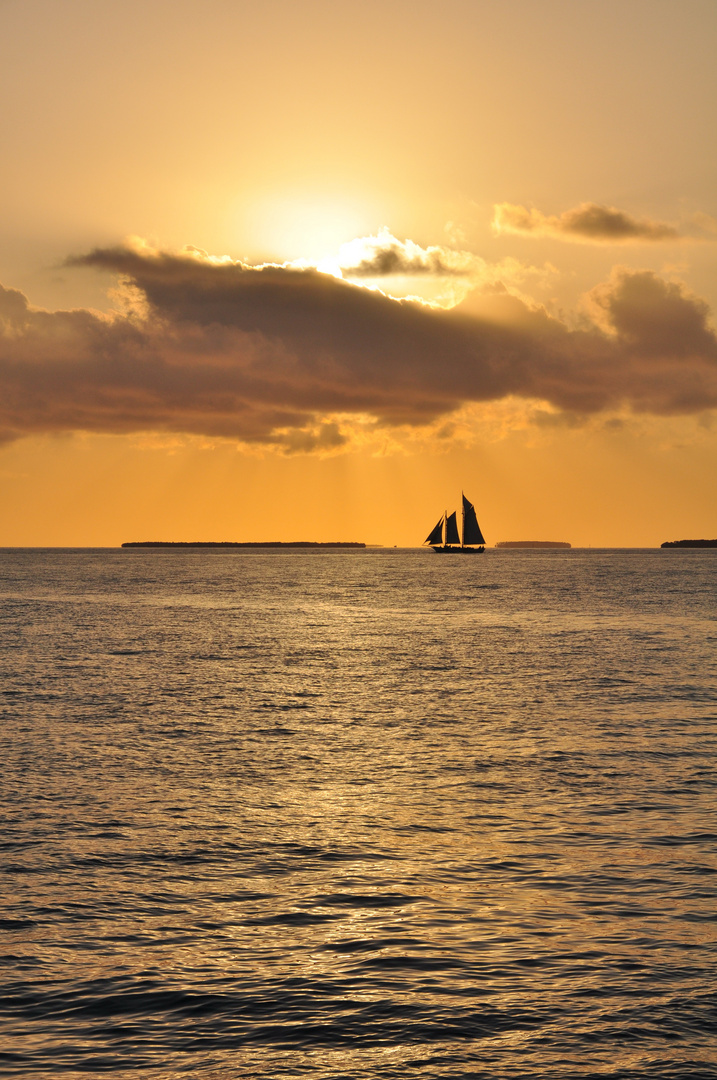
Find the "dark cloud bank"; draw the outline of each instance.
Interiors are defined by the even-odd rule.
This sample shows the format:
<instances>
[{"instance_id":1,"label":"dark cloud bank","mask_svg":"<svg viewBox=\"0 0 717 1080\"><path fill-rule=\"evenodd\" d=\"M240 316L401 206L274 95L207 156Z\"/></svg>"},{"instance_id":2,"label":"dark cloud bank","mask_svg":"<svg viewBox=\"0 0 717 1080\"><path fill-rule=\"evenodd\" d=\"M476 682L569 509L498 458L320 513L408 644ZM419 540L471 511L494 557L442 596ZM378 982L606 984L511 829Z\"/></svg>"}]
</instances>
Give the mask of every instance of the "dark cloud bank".
<instances>
[{"instance_id":1,"label":"dark cloud bank","mask_svg":"<svg viewBox=\"0 0 717 1080\"><path fill-rule=\"evenodd\" d=\"M7 439L38 433L78 430L111 433L170 431L229 437L305 450L341 443L339 428L320 419L338 413L366 413L385 425L420 425L446 414L466 402L495 400L510 395L546 400L558 408L584 414L625 406L657 414L686 414L717 407L717 341L708 324L708 310L702 302L650 272L620 272L591 295L597 325L576 331L506 294L493 296L491 317L463 304L448 312L390 298L314 271L214 262L192 253L178 255L121 248L95 251L71 262L121 274L146 300L144 313L110 318L90 311L48 312L30 308L22 293L0 289L0 437Z\"/></svg>"}]
</instances>

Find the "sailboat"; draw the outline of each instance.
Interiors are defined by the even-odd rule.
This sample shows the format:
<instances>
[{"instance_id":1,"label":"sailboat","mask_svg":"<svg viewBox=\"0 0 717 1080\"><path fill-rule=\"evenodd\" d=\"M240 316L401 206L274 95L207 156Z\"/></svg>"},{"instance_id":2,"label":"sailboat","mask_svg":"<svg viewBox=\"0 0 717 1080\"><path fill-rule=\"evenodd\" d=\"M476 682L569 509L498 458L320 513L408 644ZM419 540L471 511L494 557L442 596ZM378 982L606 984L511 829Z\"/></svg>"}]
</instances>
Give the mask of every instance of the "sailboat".
<instances>
[{"instance_id":1,"label":"sailboat","mask_svg":"<svg viewBox=\"0 0 717 1080\"><path fill-rule=\"evenodd\" d=\"M424 542L432 547L436 553L482 553L485 549L485 541L476 517L475 507L462 493L462 538L459 534L456 511L443 515Z\"/></svg>"}]
</instances>

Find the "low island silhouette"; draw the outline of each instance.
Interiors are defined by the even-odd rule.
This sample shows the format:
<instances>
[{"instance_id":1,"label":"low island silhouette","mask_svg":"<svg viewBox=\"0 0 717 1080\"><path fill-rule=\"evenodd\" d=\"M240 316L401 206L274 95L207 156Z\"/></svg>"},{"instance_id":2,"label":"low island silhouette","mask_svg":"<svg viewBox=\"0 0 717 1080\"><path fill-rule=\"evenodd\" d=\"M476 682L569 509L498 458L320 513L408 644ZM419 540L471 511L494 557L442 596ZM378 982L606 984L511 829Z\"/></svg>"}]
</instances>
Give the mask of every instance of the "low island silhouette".
<instances>
[{"instance_id":1,"label":"low island silhouette","mask_svg":"<svg viewBox=\"0 0 717 1080\"><path fill-rule=\"evenodd\" d=\"M278 548L325 549L348 548L352 549L365 548L366 544L362 542L332 542L298 541L286 542L274 541L258 542L208 541L194 541L190 542L174 541L133 541L121 543L121 548L179 548L183 549L192 548Z\"/></svg>"},{"instance_id":2,"label":"low island silhouette","mask_svg":"<svg viewBox=\"0 0 717 1080\"><path fill-rule=\"evenodd\" d=\"M717 539L685 539L681 540L663 542L660 548L717 548Z\"/></svg>"},{"instance_id":3,"label":"low island silhouette","mask_svg":"<svg viewBox=\"0 0 717 1080\"><path fill-rule=\"evenodd\" d=\"M365 548L366 544L353 540L326 541L322 540L125 540L122 548Z\"/></svg>"}]
</instances>

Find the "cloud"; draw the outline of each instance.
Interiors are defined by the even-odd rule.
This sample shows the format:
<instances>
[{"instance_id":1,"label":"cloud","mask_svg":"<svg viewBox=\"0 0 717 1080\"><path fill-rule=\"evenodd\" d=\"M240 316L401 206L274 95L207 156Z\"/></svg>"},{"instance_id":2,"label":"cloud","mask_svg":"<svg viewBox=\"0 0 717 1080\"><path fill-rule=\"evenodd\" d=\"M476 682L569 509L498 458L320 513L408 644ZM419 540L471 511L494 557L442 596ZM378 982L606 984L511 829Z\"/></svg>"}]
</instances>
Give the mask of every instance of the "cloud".
<instances>
[{"instance_id":1,"label":"cloud","mask_svg":"<svg viewBox=\"0 0 717 1080\"><path fill-rule=\"evenodd\" d=\"M343 446L348 435L340 417L360 417L384 428L433 424L470 402L495 402L510 396L543 401L555 409L582 416L620 407L658 414L688 414L717 407L717 343L704 302L650 272L618 271L588 297L592 320L576 330L496 286L449 310L398 300L313 270L274 266L254 267L192 251L173 253L127 247L97 250L69 261L119 275L132 300L124 313L107 314L86 310L48 312L31 307L21 292L0 289L0 437L9 439L40 432L174 432L225 437L293 452L327 452Z\"/></svg>"},{"instance_id":2,"label":"cloud","mask_svg":"<svg viewBox=\"0 0 717 1080\"><path fill-rule=\"evenodd\" d=\"M471 290L501 284L508 285L516 294L527 279L544 286L555 278L557 271L550 263L538 268L509 257L491 264L473 252L440 245L422 247L409 239L399 240L383 226L376 235L354 239L341 247L337 256L323 260L315 268L345 280L368 285L396 298L422 299L434 306L452 308L463 300ZM284 265L297 269L312 269L304 260Z\"/></svg>"},{"instance_id":3,"label":"cloud","mask_svg":"<svg viewBox=\"0 0 717 1080\"><path fill-rule=\"evenodd\" d=\"M668 223L636 218L616 208L592 203L585 203L558 216L548 216L537 210L508 203L494 205L493 228L495 232L555 238L577 242L602 244L683 242L693 240L717 240L717 221L705 214L695 215L682 230Z\"/></svg>"},{"instance_id":4,"label":"cloud","mask_svg":"<svg viewBox=\"0 0 717 1080\"><path fill-rule=\"evenodd\" d=\"M410 240L400 241L384 227L376 235L357 239L343 245L339 252L337 264L345 278L381 277L397 275L464 276L470 277L484 270L486 264L484 260L471 253L437 245L424 248Z\"/></svg>"},{"instance_id":5,"label":"cloud","mask_svg":"<svg viewBox=\"0 0 717 1080\"><path fill-rule=\"evenodd\" d=\"M705 302L687 294L681 285L664 281L649 271L630 271L620 268L614 271L609 282L595 288L588 296L588 301L597 317L596 321L627 344L633 354L648 358L688 358L700 356L716 359L715 336L709 325L709 308Z\"/></svg>"}]
</instances>

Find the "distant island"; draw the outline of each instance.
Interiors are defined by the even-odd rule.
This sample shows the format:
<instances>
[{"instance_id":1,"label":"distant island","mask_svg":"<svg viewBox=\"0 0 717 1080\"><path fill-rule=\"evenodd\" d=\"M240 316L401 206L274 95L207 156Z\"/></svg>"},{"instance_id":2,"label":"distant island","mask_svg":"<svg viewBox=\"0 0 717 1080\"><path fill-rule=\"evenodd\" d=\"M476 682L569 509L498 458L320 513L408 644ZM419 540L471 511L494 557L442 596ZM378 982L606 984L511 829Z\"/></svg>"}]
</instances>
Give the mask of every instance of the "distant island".
<instances>
[{"instance_id":1,"label":"distant island","mask_svg":"<svg viewBox=\"0 0 717 1080\"><path fill-rule=\"evenodd\" d=\"M123 542L121 548L231 548L307 548L311 549L320 548L349 548L354 549L365 548L366 544L362 542L325 542L305 541L283 542L274 541L270 542L223 542L201 541L189 542L167 541L144 541L140 542Z\"/></svg>"},{"instance_id":2,"label":"distant island","mask_svg":"<svg viewBox=\"0 0 717 1080\"><path fill-rule=\"evenodd\" d=\"M670 541L662 543L660 548L717 548L717 539L698 539L694 540L685 539L687 540Z\"/></svg>"},{"instance_id":3,"label":"distant island","mask_svg":"<svg viewBox=\"0 0 717 1080\"><path fill-rule=\"evenodd\" d=\"M496 548L521 548L544 549L567 549L571 548L571 544L567 542L549 541L502 541L495 544Z\"/></svg>"}]
</instances>

